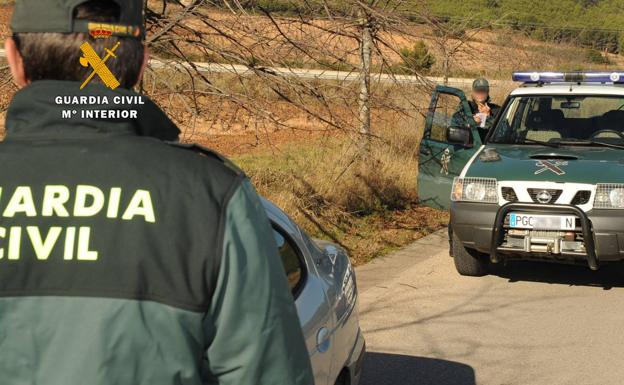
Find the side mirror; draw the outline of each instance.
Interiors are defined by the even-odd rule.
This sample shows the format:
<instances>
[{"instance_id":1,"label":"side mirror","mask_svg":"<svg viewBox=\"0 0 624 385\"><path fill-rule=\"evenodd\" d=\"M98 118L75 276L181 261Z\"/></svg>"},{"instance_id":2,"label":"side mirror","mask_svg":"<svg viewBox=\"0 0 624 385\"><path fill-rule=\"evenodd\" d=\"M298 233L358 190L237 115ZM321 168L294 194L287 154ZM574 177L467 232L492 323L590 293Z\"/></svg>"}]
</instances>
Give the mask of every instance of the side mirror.
<instances>
[{"instance_id":1,"label":"side mirror","mask_svg":"<svg viewBox=\"0 0 624 385\"><path fill-rule=\"evenodd\" d=\"M447 141L452 144L459 144L467 147L470 146L471 135L471 131L469 129L458 127L449 127L447 130Z\"/></svg>"}]
</instances>

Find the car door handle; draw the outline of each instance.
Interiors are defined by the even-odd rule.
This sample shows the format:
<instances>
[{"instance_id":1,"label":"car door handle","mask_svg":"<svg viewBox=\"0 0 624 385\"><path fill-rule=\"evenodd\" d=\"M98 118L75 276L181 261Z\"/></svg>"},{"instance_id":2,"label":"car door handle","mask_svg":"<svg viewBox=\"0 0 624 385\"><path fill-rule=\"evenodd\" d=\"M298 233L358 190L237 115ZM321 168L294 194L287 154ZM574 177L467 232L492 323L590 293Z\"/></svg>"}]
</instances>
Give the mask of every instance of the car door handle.
<instances>
[{"instance_id":1,"label":"car door handle","mask_svg":"<svg viewBox=\"0 0 624 385\"><path fill-rule=\"evenodd\" d=\"M431 150L427 148L421 147L420 149L420 153L421 155L425 155L427 156L431 155Z\"/></svg>"}]
</instances>

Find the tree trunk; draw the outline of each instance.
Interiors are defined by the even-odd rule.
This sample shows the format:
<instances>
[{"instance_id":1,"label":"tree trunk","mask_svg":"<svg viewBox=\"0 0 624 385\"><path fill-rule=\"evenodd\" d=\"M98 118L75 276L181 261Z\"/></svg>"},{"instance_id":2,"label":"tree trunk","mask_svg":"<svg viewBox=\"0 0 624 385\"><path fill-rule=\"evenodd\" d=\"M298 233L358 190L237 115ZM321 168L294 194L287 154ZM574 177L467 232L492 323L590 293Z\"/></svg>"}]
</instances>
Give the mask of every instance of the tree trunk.
<instances>
[{"instance_id":1,"label":"tree trunk","mask_svg":"<svg viewBox=\"0 0 624 385\"><path fill-rule=\"evenodd\" d=\"M448 86L449 77L450 67L450 56L446 54L445 55L443 65L444 81L444 85L447 86Z\"/></svg>"},{"instance_id":2,"label":"tree trunk","mask_svg":"<svg viewBox=\"0 0 624 385\"><path fill-rule=\"evenodd\" d=\"M360 128L359 132L360 136L361 150L361 155L366 156L370 149L371 112L370 102L371 80L372 50L373 44L373 40L371 24L371 19L365 9L360 9L361 25L360 58L360 84L359 107Z\"/></svg>"}]
</instances>

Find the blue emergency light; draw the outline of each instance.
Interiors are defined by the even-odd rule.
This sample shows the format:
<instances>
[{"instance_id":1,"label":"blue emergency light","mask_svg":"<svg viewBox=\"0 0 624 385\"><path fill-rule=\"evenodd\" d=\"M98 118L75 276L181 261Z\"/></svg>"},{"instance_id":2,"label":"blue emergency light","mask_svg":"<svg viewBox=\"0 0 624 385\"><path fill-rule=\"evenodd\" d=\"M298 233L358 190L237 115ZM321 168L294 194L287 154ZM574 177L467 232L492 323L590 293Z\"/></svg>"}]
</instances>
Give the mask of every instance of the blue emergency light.
<instances>
[{"instance_id":1,"label":"blue emergency light","mask_svg":"<svg viewBox=\"0 0 624 385\"><path fill-rule=\"evenodd\" d=\"M527 83L616 83L614 84L624 83L624 72L620 71L610 72L603 71L601 72L517 72L513 73L513 81Z\"/></svg>"}]
</instances>

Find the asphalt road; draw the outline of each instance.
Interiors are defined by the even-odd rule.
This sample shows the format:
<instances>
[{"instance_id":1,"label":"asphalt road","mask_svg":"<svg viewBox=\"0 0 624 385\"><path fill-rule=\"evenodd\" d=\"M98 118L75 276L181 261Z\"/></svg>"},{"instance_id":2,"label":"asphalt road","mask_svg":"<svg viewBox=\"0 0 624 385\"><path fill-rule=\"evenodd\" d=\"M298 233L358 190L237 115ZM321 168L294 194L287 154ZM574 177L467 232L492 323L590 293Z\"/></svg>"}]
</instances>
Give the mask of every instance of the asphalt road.
<instances>
[{"instance_id":1,"label":"asphalt road","mask_svg":"<svg viewBox=\"0 0 624 385\"><path fill-rule=\"evenodd\" d=\"M360 81L359 73L347 71L336 71L317 69L294 68L278 67L263 67L262 72L280 77L291 77L309 80L320 80L344 82ZM252 76L256 74L255 70L243 65L226 64L203 62L194 62L193 65L199 72L206 73L211 73L234 74L242 76ZM371 76L372 82L421 85L426 83L441 84L445 81L442 77L424 77L404 75L392 75L386 74L374 73ZM154 58L149 62L152 69L170 68L191 69L191 66L187 64L180 64L173 61L167 61L162 59ZM464 78L448 78L448 85L458 87L469 87L474 79ZM498 80L491 80L490 84L492 88L501 87L509 87L514 84L512 81ZM0 48L0 58L6 57L6 53L4 49Z\"/></svg>"},{"instance_id":2,"label":"asphalt road","mask_svg":"<svg viewBox=\"0 0 624 385\"><path fill-rule=\"evenodd\" d=\"M516 263L496 269L493 275L482 278L460 277L455 271L444 233L440 232L424 239L401 252L358 269L361 323L367 342L369 354L365 362L362 385L401 385L544 384L607 385L624 383L624 267L619 265L605 266L597 273L581 267L531 263Z\"/></svg>"}]
</instances>

